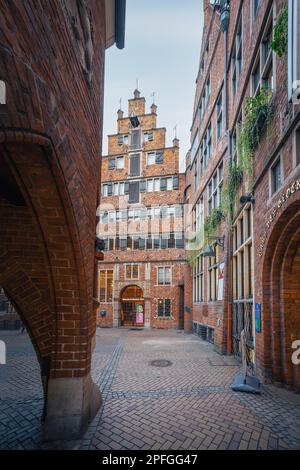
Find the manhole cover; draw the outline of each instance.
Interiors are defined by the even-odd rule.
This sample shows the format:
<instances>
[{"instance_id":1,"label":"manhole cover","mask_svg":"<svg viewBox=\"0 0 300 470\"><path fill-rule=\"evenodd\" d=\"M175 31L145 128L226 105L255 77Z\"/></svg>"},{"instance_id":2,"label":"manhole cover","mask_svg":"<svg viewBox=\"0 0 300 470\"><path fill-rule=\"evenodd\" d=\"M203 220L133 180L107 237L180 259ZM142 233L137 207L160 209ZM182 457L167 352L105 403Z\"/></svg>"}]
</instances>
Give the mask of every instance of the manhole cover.
<instances>
[{"instance_id":1,"label":"manhole cover","mask_svg":"<svg viewBox=\"0 0 300 470\"><path fill-rule=\"evenodd\" d=\"M159 367L167 367L172 365L172 362L168 360L162 359L157 359L159 360L154 360L150 362L151 367L152 366Z\"/></svg>"}]
</instances>

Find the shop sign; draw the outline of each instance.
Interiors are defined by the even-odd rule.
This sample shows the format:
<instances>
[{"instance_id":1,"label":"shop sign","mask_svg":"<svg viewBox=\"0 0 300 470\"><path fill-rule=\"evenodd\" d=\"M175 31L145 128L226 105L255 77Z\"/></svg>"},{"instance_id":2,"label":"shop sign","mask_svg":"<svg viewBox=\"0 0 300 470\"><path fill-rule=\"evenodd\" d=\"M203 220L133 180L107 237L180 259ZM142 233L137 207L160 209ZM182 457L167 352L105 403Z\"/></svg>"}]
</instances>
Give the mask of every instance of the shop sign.
<instances>
[{"instance_id":1,"label":"shop sign","mask_svg":"<svg viewBox=\"0 0 300 470\"><path fill-rule=\"evenodd\" d=\"M279 211L285 204L289 199L295 192L300 191L300 179L298 179L290 186L285 191L281 193L280 197L277 203L273 208L269 216L265 221L266 228L262 236L261 235L258 251L259 256L262 257L269 230L277 215Z\"/></svg>"}]
</instances>

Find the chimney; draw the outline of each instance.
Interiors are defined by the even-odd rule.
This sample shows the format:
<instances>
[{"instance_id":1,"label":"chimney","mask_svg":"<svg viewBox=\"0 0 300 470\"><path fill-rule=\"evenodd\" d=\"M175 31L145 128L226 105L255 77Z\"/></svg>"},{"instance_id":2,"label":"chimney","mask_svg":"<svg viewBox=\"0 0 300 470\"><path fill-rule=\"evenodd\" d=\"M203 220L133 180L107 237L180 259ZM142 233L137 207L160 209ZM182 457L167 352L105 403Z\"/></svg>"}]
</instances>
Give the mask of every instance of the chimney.
<instances>
[{"instance_id":1,"label":"chimney","mask_svg":"<svg viewBox=\"0 0 300 470\"><path fill-rule=\"evenodd\" d=\"M151 113L153 114L157 114L157 105L155 105L154 102L151 106Z\"/></svg>"},{"instance_id":2,"label":"chimney","mask_svg":"<svg viewBox=\"0 0 300 470\"><path fill-rule=\"evenodd\" d=\"M118 118L118 120L122 119L124 114L124 113L120 108L117 112Z\"/></svg>"},{"instance_id":3,"label":"chimney","mask_svg":"<svg viewBox=\"0 0 300 470\"><path fill-rule=\"evenodd\" d=\"M173 147L175 147L179 148L179 140L176 136L173 140Z\"/></svg>"}]
</instances>

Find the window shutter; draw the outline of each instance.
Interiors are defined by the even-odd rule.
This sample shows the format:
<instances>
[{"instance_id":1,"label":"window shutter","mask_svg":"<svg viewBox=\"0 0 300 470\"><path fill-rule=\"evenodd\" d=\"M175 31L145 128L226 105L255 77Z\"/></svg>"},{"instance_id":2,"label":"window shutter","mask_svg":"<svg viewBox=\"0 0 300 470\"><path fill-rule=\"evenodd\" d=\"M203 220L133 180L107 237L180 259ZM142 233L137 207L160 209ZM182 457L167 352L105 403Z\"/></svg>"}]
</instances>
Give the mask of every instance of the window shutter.
<instances>
[{"instance_id":1,"label":"window shutter","mask_svg":"<svg viewBox=\"0 0 300 470\"><path fill-rule=\"evenodd\" d=\"M173 189L177 189L175 190L179 189L179 177L176 175L177 176L173 176Z\"/></svg>"},{"instance_id":2,"label":"window shutter","mask_svg":"<svg viewBox=\"0 0 300 470\"><path fill-rule=\"evenodd\" d=\"M163 156L163 152L157 152L156 155L156 163L159 164L163 163L164 159Z\"/></svg>"},{"instance_id":3,"label":"window shutter","mask_svg":"<svg viewBox=\"0 0 300 470\"><path fill-rule=\"evenodd\" d=\"M142 180L140 183L140 190L141 194L142 192L146 192L146 186L147 182L146 180Z\"/></svg>"},{"instance_id":4,"label":"window shutter","mask_svg":"<svg viewBox=\"0 0 300 470\"><path fill-rule=\"evenodd\" d=\"M160 183L160 189L161 191L165 191L167 188L167 180L164 176L164 178L161 178Z\"/></svg>"},{"instance_id":5,"label":"window shutter","mask_svg":"<svg viewBox=\"0 0 300 470\"><path fill-rule=\"evenodd\" d=\"M129 185L129 203L138 203L139 201L139 182L130 182Z\"/></svg>"},{"instance_id":6,"label":"window shutter","mask_svg":"<svg viewBox=\"0 0 300 470\"><path fill-rule=\"evenodd\" d=\"M107 186L107 192L108 196L111 196L113 192L112 189L113 191L113 187L112 183L108 183Z\"/></svg>"},{"instance_id":7,"label":"window shutter","mask_svg":"<svg viewBox=\"0 0 300 470\"><path fill-rule=\"evenodd\" d=\"M130 157L130 176L139 176L140 174L140 156L141 155L137 154Z\"/></svg>"},{"instance_id":8,"label":"window shutter","mask_svg":"<svg viewBox=\"0 0 300 470\"><path fill-rule=\"evenodd\" d=\"M127 180L124 185L124 194L128 195L129 193L129 183Z\"/></svg>"},{"instance_id":9,"label":"window shutter","mask_svg":"<svg viewBox=\"0 0 300 470\"><path fill-rule=\"evenodd\" d=\"M116 164L115 166L115 158L110 158L108 161L108 167L110 170L115 168Z\"/></svg>"}]
</instances>

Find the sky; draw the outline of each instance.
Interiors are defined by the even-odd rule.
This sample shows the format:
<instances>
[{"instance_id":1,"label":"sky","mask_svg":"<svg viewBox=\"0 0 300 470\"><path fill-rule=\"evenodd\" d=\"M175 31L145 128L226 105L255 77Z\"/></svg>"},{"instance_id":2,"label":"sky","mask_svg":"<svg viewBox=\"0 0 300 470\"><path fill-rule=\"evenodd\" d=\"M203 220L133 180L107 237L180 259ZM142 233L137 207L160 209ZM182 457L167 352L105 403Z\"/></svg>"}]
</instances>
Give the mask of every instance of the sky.
<instances>
[{"instance_id":1,"label":"sky","mask_svg":"<svg viewBox=\"0 0 300 470\"><path fill-rule=\"evenodd\" d=\"M106 50L103 153L107 154L107 135L116 133L117 110L122 97L122 108L127 116L127 100L132 97L138 78L138 86L142 96L146 98L146 112L149 112L152 101L151 95L155 91L155 102L158 107L158 127L167 127L167 146L171 146L174 135L174 128L177 124L177 136L180 140L181 171L185 169L183 163L190 146L190 129L192 122L195 88L195 83L199 62L203 22L203 11L202 0L127 0L126 7L125 48L121 51L114 46Z\"/></svg>"}]
</instances>

